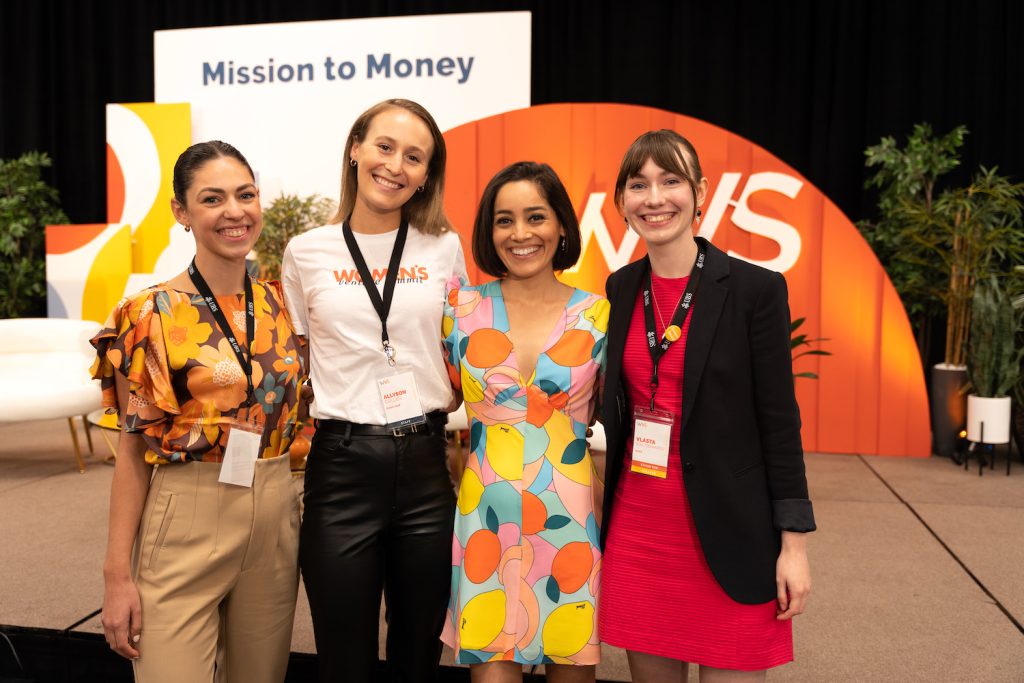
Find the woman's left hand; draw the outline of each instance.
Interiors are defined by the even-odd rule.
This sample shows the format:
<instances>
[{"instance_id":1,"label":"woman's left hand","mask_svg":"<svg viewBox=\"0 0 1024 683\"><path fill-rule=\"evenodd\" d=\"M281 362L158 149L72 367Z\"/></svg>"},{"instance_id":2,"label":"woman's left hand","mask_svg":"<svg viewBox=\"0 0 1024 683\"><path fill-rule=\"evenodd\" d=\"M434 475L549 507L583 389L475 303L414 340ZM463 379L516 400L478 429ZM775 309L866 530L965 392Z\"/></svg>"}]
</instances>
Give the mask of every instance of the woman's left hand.
<instances>
[{"instance_id":1,"label":"woman's left hand","mask_svg":"<svg viewBox=\"0 0 1024 683\"><path fill-rule=\"evenodd\" d=\"M788 620L804 611L809 597L811 586L810 572L806 549L806 534L797 532L782 531L782 549L777 561L776 576L778 609L776 619L781 620Z\"/></svg>"}]
</instances>

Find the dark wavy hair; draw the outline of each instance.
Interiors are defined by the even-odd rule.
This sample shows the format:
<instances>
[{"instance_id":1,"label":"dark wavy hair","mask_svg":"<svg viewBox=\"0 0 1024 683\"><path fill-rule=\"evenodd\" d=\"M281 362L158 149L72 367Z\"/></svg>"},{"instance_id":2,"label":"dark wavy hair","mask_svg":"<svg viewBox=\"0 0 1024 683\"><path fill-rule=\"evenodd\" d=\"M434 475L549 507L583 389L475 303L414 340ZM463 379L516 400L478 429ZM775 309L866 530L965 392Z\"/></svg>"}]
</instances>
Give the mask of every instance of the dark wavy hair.
<instances>
[{"instance_id":1,"label":"dark wavy hair","mask_svg":"<svg viewBox=\"0 0 1024 683\"><path fill-rule=\"evenodd\" d=\"M472 253L478 268L495 278L507 276L507 268L499 256L493 242L494 207L497 194L503 186L510 182L527 181L533 182L554 212L565 233L565 249L558 248L552 265L554 270L563 270L575 265L581 254L582 241L579 223L567 192L559 177L548 164L529 161L521 161L512 164L499 171L488 183L481 197L474 225L472 240Z\"/></svg>"}]
</instances>

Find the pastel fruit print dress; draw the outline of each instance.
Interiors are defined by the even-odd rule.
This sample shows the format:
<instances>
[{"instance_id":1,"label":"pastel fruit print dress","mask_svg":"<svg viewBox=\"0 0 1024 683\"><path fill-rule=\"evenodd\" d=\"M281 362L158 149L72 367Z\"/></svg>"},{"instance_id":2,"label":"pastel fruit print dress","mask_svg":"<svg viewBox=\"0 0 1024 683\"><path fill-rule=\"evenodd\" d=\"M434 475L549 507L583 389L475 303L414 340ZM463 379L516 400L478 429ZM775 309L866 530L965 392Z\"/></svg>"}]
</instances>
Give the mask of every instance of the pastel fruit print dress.
<instances>
[{"instance_id":1,"label":"pastel fruit print dress","mask_svg":"<svg viewBox=\"0 0 1024 683\"><path fill-rule=\"evenodd\" d=\"M451 600L442 639L456 651L456 662L467 664L504 660L530 664L596 664L601 657L595 616L602 559L593 503L594 468L584 437L596 405L599 375L603 371L609 303L602 297L576 289L540 354L533 377L524 378L518 370L499 281L450 291L443 321L446 357L453 385L462 389L470 426L470 451L461 479L455 519Z\"/></svg>"}]
</instances>

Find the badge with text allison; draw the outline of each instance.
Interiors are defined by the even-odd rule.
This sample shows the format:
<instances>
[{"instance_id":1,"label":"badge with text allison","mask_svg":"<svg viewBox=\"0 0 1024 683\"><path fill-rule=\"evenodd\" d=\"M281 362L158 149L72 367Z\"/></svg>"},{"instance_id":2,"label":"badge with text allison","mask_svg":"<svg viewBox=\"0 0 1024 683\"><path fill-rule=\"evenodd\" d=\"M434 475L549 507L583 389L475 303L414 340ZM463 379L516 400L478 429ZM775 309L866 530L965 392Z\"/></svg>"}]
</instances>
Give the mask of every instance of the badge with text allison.
<instances>
[{"instance_id":1,"label":"badge with text allison","mask_svg":"<svg viewBox=\"0 0 1024 683\"><path fill-rule=\"evenodd\" d=\"M423 412L420 402L414 376L411 370L401 369L394 374L387 375L378 379L378 387L384 408L387 427L393 429L425 423L426 417Z\"/></svg>"},{"instance_id":2,"label":"badge with text allison","mask_svg":"<svg viewBox=\"0 0 1024 683\"><path fill-rule=\"evenodd\" d=\"M236 422L232 423L225 448L218 481L222 483L246 487L251 487L253 483L256 462L259 457L262 435L262 430L254 425L247 422Z\"/></svg>"},{"instance_id":3,"label":"badge with text allison","mask_svg":"<svg viewBox=\"0 0 1024 683\"><path fill-rule=\"evenodd\" d=\"M634 410L634 421L631 471L660 478L666 478L668 458L671 440L673 421L671 413L661 411L638 408Z\"/></svg>"}]
</instances>

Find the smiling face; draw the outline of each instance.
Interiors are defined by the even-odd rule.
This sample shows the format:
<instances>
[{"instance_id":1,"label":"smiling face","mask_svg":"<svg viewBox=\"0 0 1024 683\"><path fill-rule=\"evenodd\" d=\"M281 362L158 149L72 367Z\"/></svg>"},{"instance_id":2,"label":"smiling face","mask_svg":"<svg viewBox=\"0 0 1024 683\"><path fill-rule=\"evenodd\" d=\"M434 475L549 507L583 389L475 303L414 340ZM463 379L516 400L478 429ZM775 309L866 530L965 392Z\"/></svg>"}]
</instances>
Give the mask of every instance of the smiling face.
<instances>
[{"instance_id":1,"label":"smiling face","mask_svg":"<svg viewBox=\"0 0 1024 683\"><path fill-rule=\"evenodd\" d=\"M649 157L637 173L628 178L621 196L621 210L629 224L650 246L663 246L688 237L692 240L692 228L696 209L703 204L709 183L702 177L696 187L696 195L685 177L661 167Z\"/></svg>"},{"instance_id":2,"label":"smiling face","mask_svg":"<svg viewBox=\"0 0 1024 683\"><path fill-rule=\"evenodd\" d=\"M376 114L367 128L364 139L353 144L350 150L350 159L356 162L357 190L352 222L357 223L375 214L374 221L381 218L398 220L402 208L425 182L434 145L430 130L424 121L405 109L391 108Z\"/></svg>"},{"instance_id":3,"label":"smiling face","mask_svg":"<svg viewBox=\"0 0 1024 683\"><path fill-rule=\"evenodd\" d=\"M507 278L528 279L539 274L546 274L553 271L553 263L564 231L554 211L535 183L526 179L505 183L495 195L492 237L495 250L507 270Z\"/></svg>"},{"instance_id":4,"label":"smiling face","mask_svg":"<svg viewBox=\"0 0 1024 683\"><path fill-rule=\"evenodd\" d=\"M190 227L196 241L197 254L233 262L242 261L254 246L262 229L262 213L259 201L259 191L249 170L235 158L220 156L207 161L195 171L185 192L183 205L177 198L170 201L177 222Z\"/></svg>"}]
</instances>

